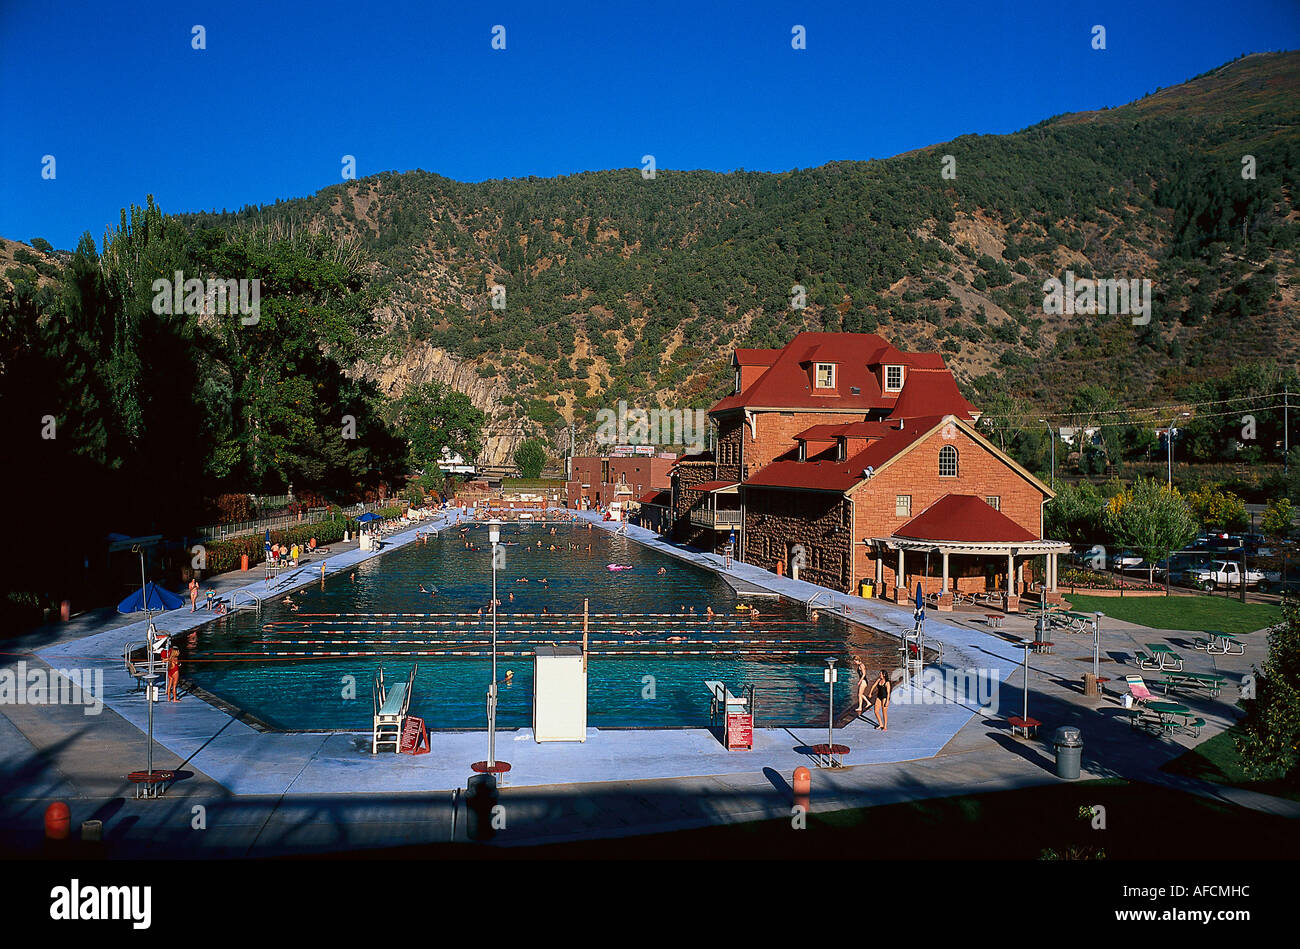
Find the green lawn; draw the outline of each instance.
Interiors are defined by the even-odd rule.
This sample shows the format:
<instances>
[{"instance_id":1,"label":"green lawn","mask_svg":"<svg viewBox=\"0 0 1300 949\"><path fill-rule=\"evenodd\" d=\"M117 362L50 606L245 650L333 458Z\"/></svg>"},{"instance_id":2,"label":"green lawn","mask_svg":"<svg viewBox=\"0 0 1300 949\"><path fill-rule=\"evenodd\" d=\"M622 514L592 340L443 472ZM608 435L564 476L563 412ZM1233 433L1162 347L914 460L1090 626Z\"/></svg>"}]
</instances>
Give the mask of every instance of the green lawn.
<instances>
[{"instance_id":1,"label":"green lawn","mask_svg":"<svg viewBox=\"0 0 1300 949\"><path fill-rule=\"evenodd\" d=\"M1163 766L1162 770L1170 773L1199 779L1218 784L1261 792L1300 801L1300 788L1285 784L1276 777L1260 779L1246 773L1233 738L1240 730L1235 726L1206 740L1190 751Z\"/></svg>"},{"instance_id":2,"label":"green lawn","mask_svg":"<svg viewBox=\"0 0 1300 949\"><path fill-rule=\"evenodd\" d=\"M1281 608L1275 605L1254 603L1241 604L1238 599L1229 599L1219 596L1102 597L1066 594L1066 599L1074 610L1089 613L1100 611L1109 617L1158 629L1197 630L1216 630L1233 633L1251 632L1277 623L1281 618Z\"/></svg>"},{"instance_id":3,"label":"green lawn","mask_svg":"<svg viewBox=\"0 0 1300 949\"><path fill-rule=\"evenodd\" d=\"M438 844L337 854L344 859L429 859L434 858L651 860L680 858L745 860L830 858L855 860L888 851L891 861L905 842L905 853L923 859L1124 859L1202 859L1215 854L1236 859L1291 859L1300 843L1300 822L1153 785L1116 780L1061 782L1038 787L818 813L816 778L805 830L796 830L786 818L622 838L516 848L487 848L464 844ZM1079 810L1096 805L1105 806L1105 829L1095 829ZM1152 837L1150 816L1158 813L1163 826L1196 830ZM531 795L534 789L508 789L500 799L508 808L511 794Z\"/></svg>"}]
</instances>

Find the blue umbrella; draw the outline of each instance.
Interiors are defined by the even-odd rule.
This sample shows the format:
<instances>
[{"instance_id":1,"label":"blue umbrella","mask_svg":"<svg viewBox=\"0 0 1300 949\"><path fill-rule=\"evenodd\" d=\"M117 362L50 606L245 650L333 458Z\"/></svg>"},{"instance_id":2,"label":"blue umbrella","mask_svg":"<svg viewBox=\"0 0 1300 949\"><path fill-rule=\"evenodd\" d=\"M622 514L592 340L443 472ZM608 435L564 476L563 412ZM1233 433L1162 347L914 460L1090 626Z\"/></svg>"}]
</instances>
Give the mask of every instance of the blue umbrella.
<instances>
[{"instance_id":1,"label":"blue umbrella","mask_svg":"<svg viewBox=\"0 0 1300 949\"><path fill-rule=\"evenodd\" d=\"M272 545L269 527L266 531L265 536L264 548L266 552L270 552Z\"/></svg>"},{"instance_id":2,"label":"blue umbrella","mask_svg":"<svg viewBox=\"0 0 1300 949\"><path fill-rule=\"evenodd\" d=\"M140 611L165 611L179 608L184 604L181 597L170 592L152 582L148 582L146 591L137 590L120 602L117 608L119 613L130 613Z\"/></svg>"},{"instance_id":3,"label":"blue umbrella","mask_svg":"<svg viewBox=\"0 0 1300 949\"><path fill-rule=\"evenodd\" d=\"M357 518L358 523L367 523L371 521L382 519L380 516L372 512L368 512Z\"/></svg>"},{"instance_id":4,"label":"blue umbrella","mask_svg":"<svg viewBox=\"0 0 1300 949\"><path fill-rule=\"evenodd\" d=\"M916 587L916 610L924 612L924 604L922 586L919 580Z\"/></svg>"}]
</instances>

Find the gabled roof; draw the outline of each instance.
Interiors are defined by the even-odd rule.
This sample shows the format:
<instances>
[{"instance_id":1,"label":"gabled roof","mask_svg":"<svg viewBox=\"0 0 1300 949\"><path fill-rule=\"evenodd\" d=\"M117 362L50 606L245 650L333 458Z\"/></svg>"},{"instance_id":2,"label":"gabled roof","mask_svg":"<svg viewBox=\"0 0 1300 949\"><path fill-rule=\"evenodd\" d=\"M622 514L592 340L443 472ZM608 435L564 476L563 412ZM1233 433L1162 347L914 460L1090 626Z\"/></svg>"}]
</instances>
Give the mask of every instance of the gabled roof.
<instances>
[{"instance_id":1,"label":"gabled roof","mask_svg":"<svg viewBox=\"0 0 1300 949\"><path fill-rule=\"evenodd\" d=\"M671 493L665 489L658 491L652 491L647 493L638 499L638 503L643 504L651 504L663 506L667 506L671 504Z\"/></svg>"},{"instance_id":2,"label":"gabled roof","mask_svg":"<svg viewBox=\"0 0 1300 949\"><path fill-rule=\"evenodd\" d=\"M946 369L913 368L907 373L904 387L890 413L890 418L920 418L940 415L953 414L969 420L978 417L978 410L962 396L951 373Z\"/></svg>"},{"instance_id":3,"label":"gabled roof","mask_svg":"<svg viewBox=\"0 0 1300 949\"><path fill-rule=\"evenodd\" d=\"M843 493L864 480L863 473L866 468L877 468L932 432L944 419L933 418L906 422L901 430L896 427L885 428L885 432L879 439L845 461L775 461L764 467L744 483L747 486L787 487L838 492ZM883 423L865 423L876 425Z\"/></svg>"},{"instance_id":4,"label":"gabled roof","mask_svg":"<svg viewBox=\"0 0 1300 949\"><path fill-rule=\"evenodd\" d=\"M743 391L726 397L712 407L711 413L750 408L809 409L866 413L871 410L891 408L898 398L892 393L883 393L871 367L897 363L913 370L947 370L940 353L904 353L877 334L804 332L799 334L783 349L737 349L732 363L741 366L770 366ZM812 390L809 366L818 362L835 363L837 368L834 390Z\"/></svg>"},{"instance_id":5,"label":"gabled roof","mask_svg":"<svg viewBox=\"0 0 1300 949\"><path fill-rule=\"evenodd\" d=\"M969 543L1011 543L1039 540L1036 536L994 508L983 499L975 496L949 493L945 495L893 532L893 536L901 538Z\"/></svg>"},{"instance_id":6,"label":"gabled roof","mask_svg":"<svg viewBox=\"0 0 1300 949\"><path fill-rule=\"evenodd\" d=\"M734 350L733 364L740 366L770 366L783 351L779 349L739 349Z\"/></svg>"},{"instance_id":7,"label":"gabled roof","mask_svg":"<svg viewBox=\"0 0 1300 949\"><path fill-rule=\"evenodd\" d=\"M840 437L859 438L882 437L898 427L895 423L892 427L889 423L878 421L856 421L838 424L830 423L815 425L793 436L797 440L813 440L830 441Z\"/></svg>"}]
</instances>

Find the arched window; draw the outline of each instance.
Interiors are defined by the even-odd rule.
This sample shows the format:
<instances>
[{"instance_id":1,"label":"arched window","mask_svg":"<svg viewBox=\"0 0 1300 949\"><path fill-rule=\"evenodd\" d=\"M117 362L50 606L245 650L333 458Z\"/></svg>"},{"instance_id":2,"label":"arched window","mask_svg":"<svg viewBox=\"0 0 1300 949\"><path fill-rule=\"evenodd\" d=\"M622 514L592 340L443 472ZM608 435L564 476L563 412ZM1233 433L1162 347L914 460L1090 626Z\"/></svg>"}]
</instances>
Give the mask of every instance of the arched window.
<instances>
[{"instance_id":1,"label":"arched window","mask_svg":"<svg viewBox=\"0 0 1300 949\"><path fill-rule=\"evenodd\" d=\"M958 452L956 447L950 445L942 447L939 453L939 477L956 477L958 474Z\"/></svg>"}]
</instances>

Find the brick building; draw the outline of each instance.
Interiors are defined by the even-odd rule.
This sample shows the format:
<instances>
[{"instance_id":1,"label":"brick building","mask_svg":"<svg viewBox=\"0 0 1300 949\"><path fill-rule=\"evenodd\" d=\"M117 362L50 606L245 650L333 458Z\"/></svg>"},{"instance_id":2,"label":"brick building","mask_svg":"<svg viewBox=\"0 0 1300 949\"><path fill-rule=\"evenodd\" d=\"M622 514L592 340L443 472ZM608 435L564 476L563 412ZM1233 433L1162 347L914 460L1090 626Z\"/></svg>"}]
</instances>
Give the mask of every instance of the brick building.
<instances>
[{"instance_id":1,"label":"brick building","mask_svg":"<svg viewBox=\"0 0 1300 949\"><path fill-rule=\"evenodd\" d=\"M569 479L566 484L566 506L571 509L594 509L608 506L613 501L624 503L634 501L648 493L668 490L671 483L671 470L678 456L669 452L652 455L603 456L579 456L572 459Z\"/></svg>"},{"instance_id":2,"label":"brick building","mask_svg":"<svg viewBox=\"0 0 1300 949\"><path fill-rule=\"evenodd\" d=\"M717 432L714 452L682 457L674 469L671 500L675 538L715 551L735 532L739 559L842 591L857 590L865 579L877 595L902 600L920 583L941 609L951 609L954 589L966 593L994 589L1011 593L1005 604L1015 610L1025 585L1024 563L1030 562L1055 596L1055 555L1069 549L1065 544L1042 540L1042 507L1052 491L980 435L973 424L979 411L963 397L939 353L903 353L875 334L802 333L782 350L737 350L733 359L736 390L709 411Z\"/></svg>"}]
</instances>

